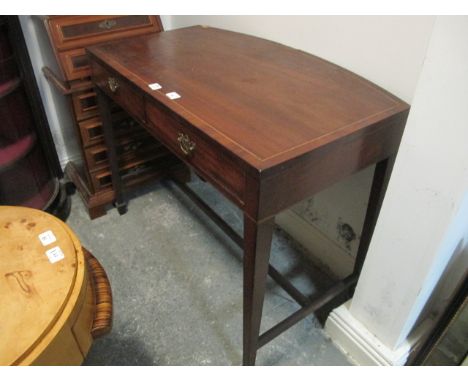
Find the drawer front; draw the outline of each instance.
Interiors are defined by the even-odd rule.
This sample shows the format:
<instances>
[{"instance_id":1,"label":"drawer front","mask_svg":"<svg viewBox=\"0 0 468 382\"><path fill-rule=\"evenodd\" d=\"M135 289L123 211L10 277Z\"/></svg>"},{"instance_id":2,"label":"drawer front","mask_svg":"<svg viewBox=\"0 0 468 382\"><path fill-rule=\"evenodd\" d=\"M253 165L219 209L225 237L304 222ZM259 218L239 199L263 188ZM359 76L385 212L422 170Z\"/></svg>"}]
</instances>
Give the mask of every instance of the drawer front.
<instances>
[{"instance_id":1,"label":"drawer front","mask_svg":"<svg viewBox=\"0 0 468 382\"><path fill-rule=\"evenodd\" d=\"M95 117L83 121L79 123L79 128L82 140L82 143L85 148L95 145L104 143L104 140L102 126L102 122L100 117ZM136 121L123 112L112 114L113 120L113 127L116 136L132 134L143 129Z\"/></svg>"},{"instance_id":2,"label":"drawer front","mask_svg":"<svg viewBox=\"0 0 468 382\"><path fill-rule=\"evenodd\" d=\"M128 37L146 33L157 32L162 30L159 18L155 16L139 15L133 15L111 16L101 15L103 16L70 16L54 17L48 20L49 28L53 41L58 50L62 50L76 48L120 38Z\"/></svg>"},{"instance_id":3,"label":"drawer front","mask_svg":"<svg viewBox=\"0 0 468 382\"><path fill-rule=\"evenodd\" d=\"M151 137L144 131L136 136L124 136L117 139L117 144L116 149L119 160L119 164L124 164L130 161L144 157L148 152L157 150L161 145L160 143ZM108 157L107 146L103 144L93 146L85 150L85 155L86 161L89 171L95 171L109 166Z\"/></svg>"},{"instance_id":4,"label":"drawer front","mask_svg":"<svg viewBox=\"0 0 468 382\"><path fill-rule=\"evenodd\" d=\"M234 197L236 201L242 204L244 199L245 175L243 170L233 157L216 146L198 133L188 124L162 105L148 102L146 106L146 111L149 128L162 143L166 145L176 155L190 165L205 178L216 184L226 191L229 196Z\"/></svg>"},{"instance_id":5,"label":"drawer front","mask_svg":"<svg viewBox=\"0 0 468 382\"><path fill-rule=\"evenodd\" d=\"M94 61L91 62L93 82L101 89L116 103L120 106L127 112L140 121L145 122L144 100L142 94L136 92L126 79L124 79L118 75L113 73Z\"/></svg>"},{"instance_id":6,"label":"drawer front","mask_svg":"<svg viewBox=\"0 0 468 382\"><path fill-rule=\"evenodd\" d=\"M83 147L87 147L92 145L99 144L103 142L103 136L102 123L100 117L91 118L86 120L79 123L79 128L82 140Z\"/></svg>"},{"instance_id":7,"label":"drawer front","mask_svg":"<svg viewBox=\"0 0 468 382\"><path fill-rule=\"evenodd\" d=\"M165 159L160 156L149 155L149 156L140 160L137 160L126 163L121 166L119 172L125 185L139 176L143 176L147 173L156 170L160 171ZM107 168L106 168L100 171L90 173L91 182L95 192L103 191L112 187L111 171Z\"/></svg>"},{"instance_id":8,"label":"drawer front","mask_svg":"<svg viewBox=\"0 0 468 382\"><path fill-rule=\"evenodd\" d=\"M89 59L86 53L84 48L77 49L68 51L58 54L65 74L66 80L71 81L84 78L89 77L91 73L91 69L89 63Z\"/></svg>"},{"instance_id":9,"label":"drawer front","mask_svg":"<svg viewBox=\"0 0 468 382\"><path fill-rule=\"evenodd\" d=\"M77 121L81 121L98 115L99 114L96 93L91 89L75 93L72 96L72 101Z\"/></svg>"},{"instance_id":10,"label":"drawer front","mask_svg":"<svg viewBox=\"0 0 468 382\"><path fill-rule=\"evenodd\" d=\"M105 145L101 144L84 150L86 163L89 171L96 170L108 166L108 161L107 150Z\"/></svg>"}]
</instances>

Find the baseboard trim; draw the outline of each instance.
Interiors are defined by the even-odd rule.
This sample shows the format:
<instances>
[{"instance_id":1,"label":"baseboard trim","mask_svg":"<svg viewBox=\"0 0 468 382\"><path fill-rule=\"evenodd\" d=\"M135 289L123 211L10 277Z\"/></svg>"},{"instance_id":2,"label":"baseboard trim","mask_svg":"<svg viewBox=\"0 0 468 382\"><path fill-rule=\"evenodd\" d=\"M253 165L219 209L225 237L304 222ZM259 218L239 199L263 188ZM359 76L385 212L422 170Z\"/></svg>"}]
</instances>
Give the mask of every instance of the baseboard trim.
<instances>
[{"instance_id":1,"label":"baseboard trim","mask_svg":"<svg viewBox=\"0 0 468 382\"><path fill-rule=\"evenodd\" d=\"M70 155L68 156L60 159L60 164L63 170L64 170L68 162L77 162L81 161L82 157L80 153L76 153L78 154Z\"/></svg>"},{"instance_id":2,"label":"baseboard trim","mask_svg":"<svg viewBox=\"0 0 468 382\"><path fill-rule=\"evenodd\" d=\"M411 349L409 342L404 342L401 346L396 349L390 349L385 345L349 312L350 301L333 310L330 314L325 325L325 330L332 340L349 359L353 364L361 366L401 366L405 364Z\"/></svg>"},{"instance_id":3,"label":"baseboard trim","mask_svg":"<svg viewBox=\"0 0 468 382\"><path fill-rule=\"evenodd\" d=\"M287 210L276 217L276 223L280 226L292 237L303 246L310 253L311 261L315 262L319 267L323 268L333 275L341 279L351 274L353 270L354 259L334 242L291 210Z\"/></svg>"}]
</instances>

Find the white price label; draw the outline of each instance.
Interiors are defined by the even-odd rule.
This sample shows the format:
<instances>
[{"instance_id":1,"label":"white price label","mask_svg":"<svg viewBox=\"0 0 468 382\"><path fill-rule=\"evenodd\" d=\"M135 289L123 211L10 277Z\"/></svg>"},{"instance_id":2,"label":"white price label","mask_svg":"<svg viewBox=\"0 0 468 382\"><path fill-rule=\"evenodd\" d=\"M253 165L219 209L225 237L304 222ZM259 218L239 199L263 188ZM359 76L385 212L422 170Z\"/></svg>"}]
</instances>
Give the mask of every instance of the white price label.
<instances>
[{"instance_id":1,"label":"white price label","mask_svg":"<svg viewBox=\"0 0 468 382\"><path fill-rule=\"evenodd\" d=\"M151 90L158 90L162 88L162 86L158 83L153 83L148 85Z\"/></svg>"},{"instance_id":2,"label":"white price label","mask_svg":"<svg viewBox=\"0 0 468 382\"><path fill-rule=\"evenodd\" d=\"M65 258L64 254L60 247L56 246L56 247L50 249L46 251L46 254L48 258L50 263L55 263Z\"/></svg>"},{"instance_id":3,"label":"white price label","mask_svg":"<svg viewBox=\"0 0 468 382\"><path fill-rule=\"evenodd\" d=\"M167 97L172 100L177 99L182 97L178 94L179 93L174 92L171 92L166 94Z\"/></svg>"},{"instance_id":4,"label":"white price label","mask_svg":"<svg viewBox=\"0 0 468 382\"><path fill-rule=\"evenodd\" d=\"M48 230L38 235L38 237L44 247L56 241L56 237L55 236L51 230Z\"/></svg>"}]
</instances>

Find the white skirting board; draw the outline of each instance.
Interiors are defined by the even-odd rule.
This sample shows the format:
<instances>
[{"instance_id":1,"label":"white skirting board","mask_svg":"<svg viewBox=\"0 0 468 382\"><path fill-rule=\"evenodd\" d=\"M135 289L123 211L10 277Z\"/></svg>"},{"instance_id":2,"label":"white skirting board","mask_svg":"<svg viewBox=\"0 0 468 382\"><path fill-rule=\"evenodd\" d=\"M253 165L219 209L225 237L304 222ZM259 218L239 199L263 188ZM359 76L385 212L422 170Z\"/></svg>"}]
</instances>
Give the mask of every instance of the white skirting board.
<instances>
[{"instance_id":1,"label":"white skirting board","mask_svg":"<svg viewBox=\"0 0 468 382\"><path fill-rule=\"evenodd\" d=\"M353 363L360 366L401 366L405 364L411 349L410 342L405 342L396 349L390 349L385 345L373 334L366 329L349 311L350 301L333 310L330 314L325 325L325 330L332 340L349 359Z\"/></svg>"},{"instance_id":2,"label":"white skirting board","mask_svg":"<svg viewBox=\"0 0 468 382\"><path fill-rule=\"evenodd\" d=\"M63 170L65 167L67 164L67 163L71 161L77 163L82 161L82 157L81 153L77 153L60 159L60 164Z\"/></svg>"},{"instance_id":3,"label":"white skirting board","mask_svg":"<svg viewBox=\"0 0 468 382\"><path fill-rule=\"evenodd\" d=\"M414 332L411 338L406 341L396 349L391 349L385 345L348 311L351 300L332 311L326 321L325 330L332 340L349 359L355 365L392 365L399 366L405 364L410 352L425 329L426 323L419 325L420 329ZM343 278L349 275L352 271L355 260L332 240L292 211L288 210L275 217L277 224L307 249L310 255L310 259L319 266L336 276Z\"/></svg>"}]
</instances>

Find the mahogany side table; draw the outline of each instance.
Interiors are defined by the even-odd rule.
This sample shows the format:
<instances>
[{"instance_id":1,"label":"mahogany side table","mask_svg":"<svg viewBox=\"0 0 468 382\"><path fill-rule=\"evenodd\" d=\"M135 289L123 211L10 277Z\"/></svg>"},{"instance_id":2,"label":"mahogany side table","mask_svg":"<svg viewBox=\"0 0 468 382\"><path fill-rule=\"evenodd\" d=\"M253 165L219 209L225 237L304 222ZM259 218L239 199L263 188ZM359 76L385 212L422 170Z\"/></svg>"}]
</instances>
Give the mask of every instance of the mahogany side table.
<instances>
[{"instance_id":1,"label":"mahogany side table","mask_svg":"<svg viewBox=\"0 0 468 382\"><path fill-rule=\"evenodd\" d=\"M116 161L114 140L109 109L109 99L113 100L140 122L153 136L239 207L244 213L244 238L240 237L185 184L176 183L242 247L244 252L243 331L243 365L253 365L259 348L305 317L354 288L369 244L391 170L391 160L397 152L409 109L407 104L368 81L342 68L307 53L255 37L213 28L192 27L132 38L88 48L92 70L92 80L96 88L111 165L116 205L122 214L127 209ZM315 300L306 297L268 263L275 215L305 198L374 163L376 167L364 228L353 274L338 283ZM299 310L263 334L259 334L267 273L302 306Z\"/></svg>"}]
</instances>

